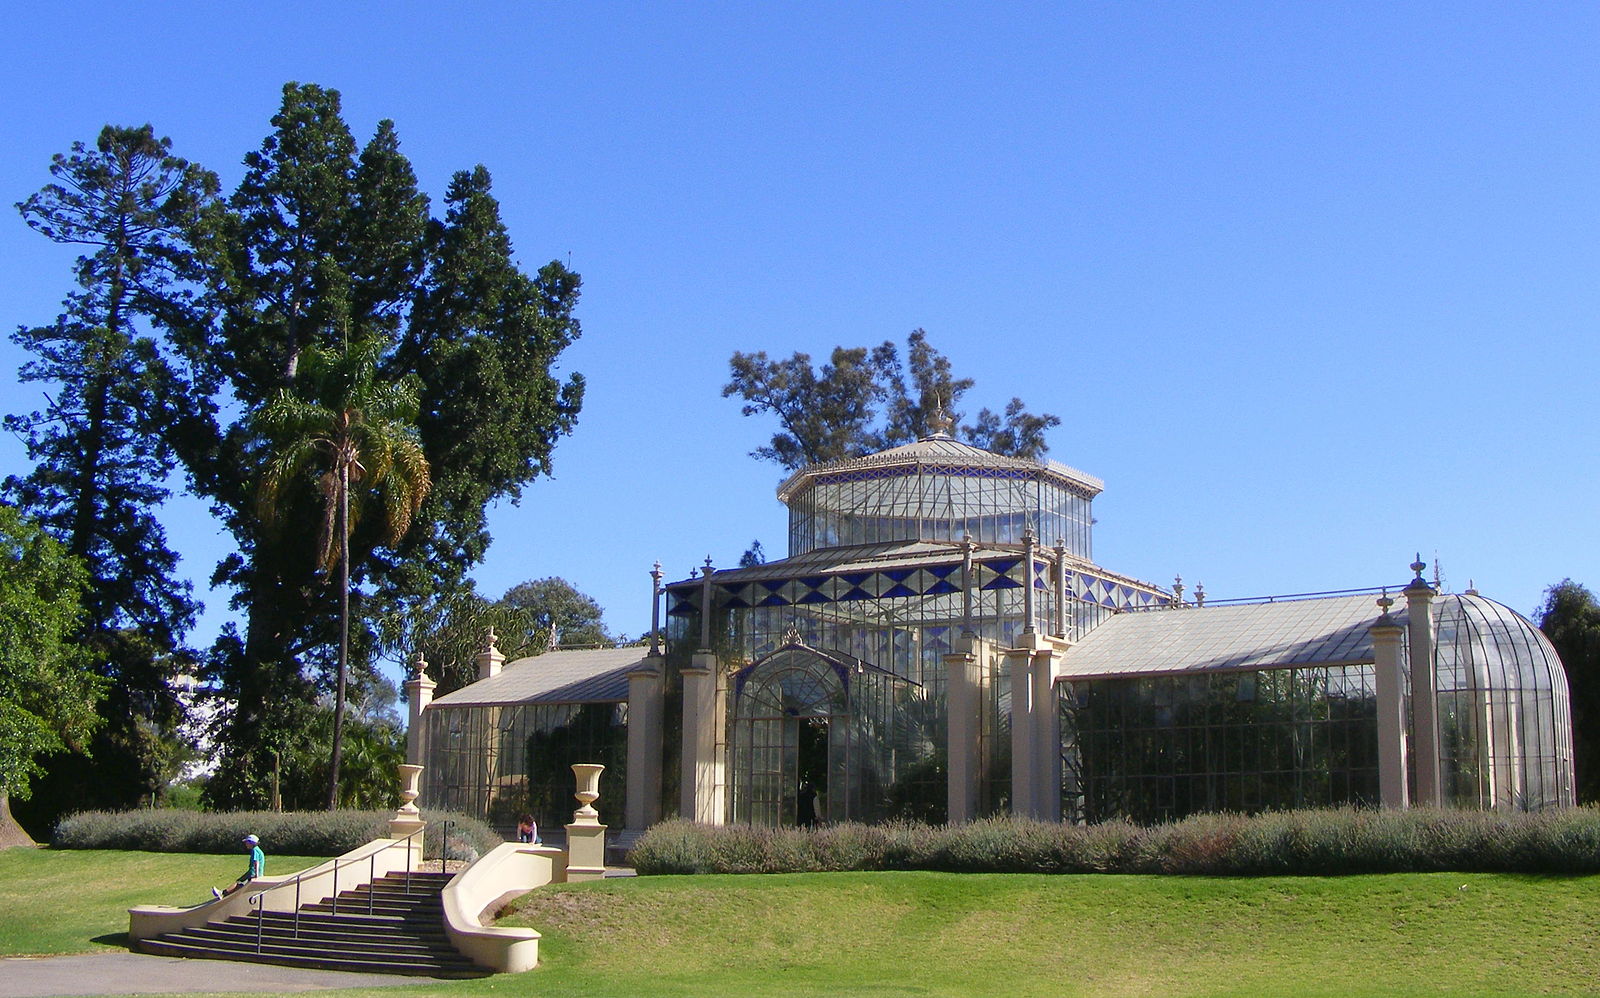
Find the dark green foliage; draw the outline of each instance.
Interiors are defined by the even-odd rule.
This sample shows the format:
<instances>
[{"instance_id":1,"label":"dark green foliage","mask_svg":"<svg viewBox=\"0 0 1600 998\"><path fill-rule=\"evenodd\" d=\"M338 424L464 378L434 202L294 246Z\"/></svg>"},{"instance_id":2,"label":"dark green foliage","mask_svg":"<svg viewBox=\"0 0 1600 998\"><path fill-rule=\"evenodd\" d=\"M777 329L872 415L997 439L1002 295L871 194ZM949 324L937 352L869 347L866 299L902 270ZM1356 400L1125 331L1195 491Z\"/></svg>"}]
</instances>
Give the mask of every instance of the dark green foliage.
<instances>
[{"instance_id":1,"label":"dark green foliage","mask_svg":"<svg viewBox=\"0 0 1600 998\"><path fill-rule=\"evenodd\" d=\"M498 636L497 647L510 660L537 653L549 646L544 632L540 632L533 612L483 598L471 588L471 580L429 602L396 603L377 623L383 644L403 660L409 677L414 679L417 653L424 655L428 674L437 681L436 699L477 680L476 656L485 649L486 636L491 630Z\"/></svg>"},{"instance_id":2,"label":"dark green foliage","mask_svg":"<svg viewBox=\"0 0 1600 998\"><path fill-rule=\"evenodd\" d=\"M107 683L91 669L81 649L70 642L82 613L80 598L87 578L81 563L37 525L24 518L14 507L0 503L0 803L8 797L28 798L31 778L40 772L39 755L56 750L80 749L99 721L94 708Z\"/></svg>"},{"instance_id":3,"label":"dark green foliage","mask_svg":"<svg viewBox=\"0 0 1600 998\"><path fill-rule=\"evenodd\" d=\"M1546 590L1544 601L1535 615L1541 629L1560 655L1568 682L1572 715L1577 800L1581 803L1600 802L1600 604L1587 588L1568 578Z\"/></svg>"},{"instance_id":4,"label":"dark green foliage","mask_svg":"<svg viewBox=\"0 0 1600 998\"><path fill-rule=\"evenodd\" d=\"M334 352L311 345L303 352L293 387L280 389L258 414L259 429L273 448L257 494L261 518L279 544L290 520L303 528L304 518L288 511L309 507L316 511L318 567L328 578L338 567L340 626L327 798L329 810L338 806L350 639L350 589L352 534L364 526L374 545L393 546L404 536L431 486L430 470L416 436L417 394L414 378L392 383L377 380L378 344L372 339Z\"/></svg>"},{"instance_id":5,"label":"dark green foliage","mask_svg":"<svg viewBox=\"0 0 1600 998\"><path fill-rule=\"evenodd\" d=\"M975 385L972 379L955 379L948 359L929 344L924 330L916 329L909 335L904 366L892 340L870 349L835 347L828 363L816 370L808 354L796 353L786 360L773 361L763 352L734 354L730 361L730 381L722 390L723 397L738 396L744 401L743 414L773 413L781 427L768 444L750 453L793 471L811 464L854 457L918 440L935 432L948 432L960 422L959 400ZM1054 414L1031 415L1015 397L1001 416L983 408L972 425L959 426L962 439L1001 454L1039 458L1049 449L1042 434L1061 422Z\"/></svg>"},{"instance_id":6,"label":"dark green foliage","mask_svg":"<svg viewBox=\"0 0 1600 998\"><path fill-rule=\"evenodd\" d=\"M173 328L222 397L236 398L235 419L193 419L174 442L198 493L214 503L239 552L219 565L215 580L235 589L234 605L247 616L242 633L226 633L212 648L207 669L234 705L220 727L225 763L206 791L215 805L244 806L265 804L267 759L300 736L303 720L293 708L337 682L338 587L321 585L319 550L260 522L256 499L271 453L268 428L253 415L286 391L301 399L313 349L338 350L348 343L373 352L376 384L414 384L418 400L417 433L433 485L404 538L392 539L373 516L350 534L352 622L405 616L408 608L436 605L486 550L485 507L548 471L554 441L572 429L583 396L580 376L561 381L550 370L577 335L578 276L552 262L532 277L518 269L484 168L462 171L451 181L443 220L432 219L390 122L383 122L361 153L341 116L339 94L314 85L288 84L270 136L246 160L246 177L198 235L206 290L217 319ZM350 633L350 681L358 692L372 683L371 656L379 636L366 625ZM305 523L312 514L291 503L285 520Z\"/></svg>"},{"instance_id":7,"label":"dark green foliage","mask_svg":"<svg viewBox=\"0 0 1600 998\"><path fill-rule=\"evenodd\" d=\"M107 849L226 854L240 853L240 842L247 833L259 835L271 871L272 855L331 856L347 852L374 839L387 836L392 810L352 810L293 812L201 812L171 809L117 812L98 811L75 814L61 820L50 843L57 849ZM444 846L447 858L476 857L499 845L501 840L483 821L460 814L425 810L424 853L436 859ZM444 845L444 820L453 821L448 844Z\"/></svg>"},{"instance_id":8,"label":"dark green foliage","mask_svg":"<svg viewBox=\"0 0 1600 998\"><path fill-rule=\"evenodd\" d=\"M197 265L186 240L216 192L215 177L171 154L171 144L146 125L138 128L105 127L92 149L79 142L50 165L53 182L17 206L27 224L52 240L85 248L74 267L78 286L53 324L20 330L12 339L33 356L19 371L21 381L46 384L47 409L6 416L5 427L23 438L35 467L29 475L8 477L3 489L89 567L90 584L77 640L110 683L91 759L61 755L49 760L32 809L46 822L75 800L126 806L159 790L182 748L176 736L182 710L165 681L186 665L181 643L197 612L189 585L174 579L177 560L154 513L169 494L165 484L177 463L168 439L186 413L206 406L180 365L139 323L193 320L198 313L191 284Z\"/></svg>"},{"instance_id":9,"label":"dark green foliage","mask_svg":"<svg viewBox=\"0 0 1600 998\"><path fill-rule=\"evenodd\" d=\"M343 751L337 803L341 809L392 808L399 805L394 773L404 760L404 734L396 724L385 718L347 717L343 729ZM334 711L322 703L302 709L308 722L294 730L283 746L276 761L279 769L281 803L284 808L295 811L327 806Z\"/></svg>"},{"instance_id":10,"label":"dark green foliage","mask_svg":"<svg viewBox=\"0 0 1600 998\"><path fill-rule=\"evenodd\" d=\"M650 829L628 857L640 874L825 872L843 870L918 870L997 873L1155 873L1197 875L1326 875L1444 871L1567 874L1600 873L1600 810L1579 807L1530 813L1434 810L1381 811L1348 809L1275 812L1251 816L1207 814L1146 828L1122 821L1093 825L1056 824L1001 817L946 827L907 823L880 825L838 824L817 829L708 826L673 820Z\"/></svg>"},{"instance_id":11,"label":"dark green foliage","mask_svg":"<svg viewBox=\"0 0 1600 998\"><path fill-rule=\"evenodd\" d=\"M577 590L564 579L551 577L521 583L508 590L500 601L501 605L526 613L534 629L523 636L527 645L534 649L555 648L615 647L616 642L603 622L603 610L595 600Z\"/></svg>"}]
</instances>

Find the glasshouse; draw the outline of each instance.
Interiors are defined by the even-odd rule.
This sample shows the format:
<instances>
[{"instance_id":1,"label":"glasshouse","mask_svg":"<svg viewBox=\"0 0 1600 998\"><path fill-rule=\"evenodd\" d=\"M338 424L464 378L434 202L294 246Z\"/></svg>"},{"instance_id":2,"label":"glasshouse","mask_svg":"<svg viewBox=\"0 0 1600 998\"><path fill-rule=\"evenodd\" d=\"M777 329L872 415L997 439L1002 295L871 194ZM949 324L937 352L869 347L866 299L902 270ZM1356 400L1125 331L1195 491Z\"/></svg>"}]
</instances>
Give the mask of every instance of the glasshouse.
<instances>
[{"instance_id":1,"label":"glasshouse","mask_svg":"<svg viewBox=\"0 0 1600 998\"><path fill-rule=\"evenodd\" d=\"M1224 603L1114 573L1093 562L1091 505L1104 483L1057 462L995 455L937 432L908 446L802 469L778 489L789 511L789 557L767 564L720 570L708 561L679 582L653 571L653 646L554 652L505 664L492 642L479 657L480 681L434 700L426 674L411 680L411 757L425 766L423 802L482 815L508 832L525 812L544 824L566 819L572 762L605 763L601 807L635 831L674 814L701 822L775 825L903 819L945 823L1005 812L1054 820L1160 820L1206 810L1250 811L1324 805L1544 808L1574 803L1567 679L1551 644L1521 615L1472 591L1442 595L1417 565L1395 589Z\"/></svg>"}]
</instances>

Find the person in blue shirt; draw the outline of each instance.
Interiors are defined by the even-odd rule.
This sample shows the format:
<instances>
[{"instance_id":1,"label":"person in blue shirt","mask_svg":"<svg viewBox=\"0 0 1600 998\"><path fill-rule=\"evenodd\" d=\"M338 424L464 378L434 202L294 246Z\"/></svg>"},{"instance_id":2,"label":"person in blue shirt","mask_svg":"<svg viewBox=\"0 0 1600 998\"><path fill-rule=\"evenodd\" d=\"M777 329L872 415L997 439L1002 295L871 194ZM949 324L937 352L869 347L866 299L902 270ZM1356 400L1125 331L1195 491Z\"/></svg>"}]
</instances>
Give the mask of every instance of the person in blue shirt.
<instances>
[{"instance_id":1,"label":"person in blue shirt","mask_svg":"<svg viewBox=\"0 0 1600 998\"><path fill-rule=\"evenodd\" d=\"M259 845L259 838L253 834L249 834L242 840L250 857L245 871L232 886L224 890L212 888L213 897L218 899L230 895L243 887L249 882L262 876L264 868L264 854Z\"/></svg>"}]
</instances>

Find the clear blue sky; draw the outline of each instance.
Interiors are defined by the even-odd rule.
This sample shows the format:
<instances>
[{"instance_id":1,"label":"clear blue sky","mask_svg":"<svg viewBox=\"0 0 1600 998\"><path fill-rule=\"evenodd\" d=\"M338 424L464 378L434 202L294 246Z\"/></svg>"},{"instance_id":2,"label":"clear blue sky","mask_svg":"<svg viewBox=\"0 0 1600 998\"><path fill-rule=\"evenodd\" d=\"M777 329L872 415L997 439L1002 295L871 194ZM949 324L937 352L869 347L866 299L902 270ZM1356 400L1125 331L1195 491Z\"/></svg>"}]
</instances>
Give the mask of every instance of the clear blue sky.
<instances>
[{"instance_id":1,"label":"clear blue sky","mask_svg":"<svg viewBox=\"0 0 1600 998\"><path fill-rule=\"evenodd\" d=\"M184 154L237 183L241 156L261 143L285 80L337 87L359 139L388 116L436 203L454 169L488 165L524 266L567 257L584 278L583 338L563 359L591 385L577 431L557 448L554 474L493 514L494 548L475 575L490 596L523 579L560 574L602 602L613 628L636 635L648 625L648 567L658 558L675 580L707 556L726 566L756 537L776 556L785 548L777 469L746 456L774 429L719 395L733 350L810 351L899 339L919 325L977 387L968 402L997 408L1013 395L1063 417L1050 456L1104 478L1095 551L1104 567L1166 585L1178 571L1217 598L1402 583L1414 551L1441 560L1448 588L1477 587L1526 614L1565 575L1600 587L1596 373L1600 365L1600 7L1593 4L458 4L66 4L10 7L0 71L6 102L0 200L9 205L43 185L50 156L108 123L153 123ZM10 327L51 321L70 282L70 257L5 212L0 218L0 316ZM190 503L168 525L189 574L203 581L228 542ZM0 409L33 409L39 388L14 383L19 351L0 345ZM0 438L0 474L25 470L21 446ZM208 644L226 608L215 593L196 644Z\"/></svg>"}]
</instances>

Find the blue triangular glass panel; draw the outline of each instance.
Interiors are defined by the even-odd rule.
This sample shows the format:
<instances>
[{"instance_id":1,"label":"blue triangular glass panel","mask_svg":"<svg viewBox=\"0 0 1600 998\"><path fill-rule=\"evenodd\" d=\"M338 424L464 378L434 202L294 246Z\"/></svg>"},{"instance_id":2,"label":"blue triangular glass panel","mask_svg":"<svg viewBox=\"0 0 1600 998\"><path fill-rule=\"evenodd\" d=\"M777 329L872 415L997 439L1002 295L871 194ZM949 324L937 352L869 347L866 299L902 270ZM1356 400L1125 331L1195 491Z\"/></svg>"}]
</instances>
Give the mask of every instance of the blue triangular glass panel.
<instances>
[{"instance_id":1,"label":"blue triangular glass panel","mask_svg":"<svg viewBox=\"0 0 1600 998\"><path fill-rule=\"evenodd\" d=\"M831 598L825 594L816 590L812 590L796 601L803 604L832 602Z\"/></svg>"},{"instance_id":2,"label":"blue triangular glass panel","mask_svg":"<svg viewBox=\"0 0 1600 998\"><path fill-rule=\"evenodd\" d=\"M838 598L841 601L868 599L876 598L870 593L858 586L849 590Z\"/></svg>"},{"instance_id":3,"label":"blue triangular glass panel","mask_svg":"<svg viewBox=\"0 0 1600 998\"><path fill-rule=\"evenodd\" d=\"M806 586L813 589L819 588L828 580L827 576L802 577L799 581Z\"/></svg>"},{"instance_id":4,"label":"blue triangular glass panel","mask_svg":"<svg viewBox=\"0 0 1600 998\"><path fill-rule=\"evenodd\" d=\"M902 584L898 584L888 590L883 595L884 598L898 597L910 597L918 595L914 590Z\"/></svg>"},{"instance_id":5,"label":"blue triangular glass panel","mask_svg":"<svg viewBox=\"0 0 1600 998\"><path fill-rule=\"evenodd\" d=\"M960 569L960 564L951 564L947 565L942 565L928 566L924 569L939 579L943 579L947 578L953 573Z\"/></svg>"},{"instance_id":6,"label":"blue triangular glass panel","mask_svg":"<svg viewBox=\"0 0 1600 998\"><path fill-rule=\"evenodd\" d=\"M960 591L958 587L948 581L940 580L926 590L926 595L938 595L957 592Z\"/></svg>"},{"instance_id":7,"label":"blue triangular glass panel","mask_svg":"<svg viewBox=\"0 0 1600 998\"><path fill-rule=\"evenodd\" d=\"M774 594L761 601L758 606L780 606L789 605L789 601L780 595Z\"/></svg>"},{"instance_id":8,"label":"blue triangular glass panel","mask_svg":"<svg viewBox=\"0 0 1600 998\"><path fill-rule=\"evenodd\" d=\"M903 582L911 576L918 569L914 568L899 568L897 569L887 569L883 571L883 574L895 582Z\"/></svg>"},{"instance_id":9,"label":"blue triangular glass panel","mask_svg":"<svg viewBox=\"0 0 1600 998\"><path fill-rule=\"evenodd\" d=\"M759 580L759 584L770 592L776 592L784 586L788 580L782 579L773 579L769 580Z\"/></svg>"},{"instance_id":10,"label":"blue triangular glass panel","mask_svg":"<svg viewBox=\"0 0 1600 998\"><path fill-rule=\"evenodd\" d=\"M1021 588L1022 584L1006 576L1001 575L981 587L984 590L994 590L1014 588Z\"/></svg>"},{"instance_id":11,"label":"blue triangular glass panel","mask_svg":"<svg viewBox=\"0 0 1600 998\"><path fill-rule=\"evenodd\" d=\"M846 573L839 576L844 582L852 586L861 586L870 578L873 573L868 572L862 573Z\"/></svg>"}]
</instances>

